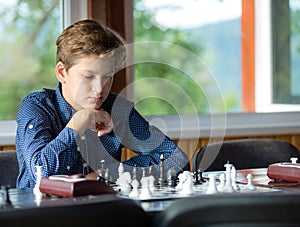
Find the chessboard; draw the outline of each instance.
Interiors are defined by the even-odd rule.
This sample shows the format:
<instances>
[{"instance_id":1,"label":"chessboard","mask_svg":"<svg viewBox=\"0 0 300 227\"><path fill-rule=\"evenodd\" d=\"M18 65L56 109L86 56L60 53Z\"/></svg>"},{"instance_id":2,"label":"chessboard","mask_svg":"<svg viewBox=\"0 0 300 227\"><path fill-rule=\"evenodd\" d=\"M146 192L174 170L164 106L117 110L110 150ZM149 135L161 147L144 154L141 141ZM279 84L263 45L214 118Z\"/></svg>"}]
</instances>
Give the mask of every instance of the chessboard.
<instances>
[{"instance_id":1,"label":"chessboard","mask_svg":"<svg viewBox=\"0 0 300 227\"><path fill-rule=\"evenodd\" d=\"M226 170L224 171L219 171L218 174L208 172L201 173L201 177L195 177L195 174L185 170L183 173L179 174L175 184L172 182L166 181L158 183L154 183L155 179L150 175L142 177L140 181L135 180L127 181L125 185L121 183L125 181L120 180L113 187L119 197L132 199L142 201L169 200L187 197L203 196L209 194L235 193L239 194L244 193L262 193L279 192L283 190L279 189L253 185L252 180L252 175L248 174L242 182L236 179L237 174L234 166L230 164L225 164Z\"/></svg>"}]
</instances>

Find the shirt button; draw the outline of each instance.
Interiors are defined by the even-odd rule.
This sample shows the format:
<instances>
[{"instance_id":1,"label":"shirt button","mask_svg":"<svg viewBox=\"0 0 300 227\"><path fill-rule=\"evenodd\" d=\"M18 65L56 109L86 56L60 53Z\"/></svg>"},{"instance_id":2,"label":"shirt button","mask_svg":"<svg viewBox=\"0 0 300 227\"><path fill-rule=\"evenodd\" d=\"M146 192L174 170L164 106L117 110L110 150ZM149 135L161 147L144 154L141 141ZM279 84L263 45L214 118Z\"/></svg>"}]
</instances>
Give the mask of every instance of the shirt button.
<instances>
[{"instance_id":1,"label":"shirt button","mask_svg":"<svg viewBox=\"0 0 300 227\"><path fill-rule=\"evenodd\" d=\"M29 129L32 129L33 127L32 123L31 125L28 126Z\"/></svg>"}]
</instances>

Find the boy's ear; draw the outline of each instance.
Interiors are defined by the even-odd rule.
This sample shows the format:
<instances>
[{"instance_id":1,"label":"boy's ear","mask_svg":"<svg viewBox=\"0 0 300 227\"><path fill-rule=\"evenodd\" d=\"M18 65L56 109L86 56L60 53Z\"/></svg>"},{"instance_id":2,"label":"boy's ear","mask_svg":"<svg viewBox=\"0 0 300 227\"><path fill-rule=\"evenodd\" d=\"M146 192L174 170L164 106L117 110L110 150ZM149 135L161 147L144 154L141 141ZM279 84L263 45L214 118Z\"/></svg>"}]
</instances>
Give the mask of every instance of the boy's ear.
<instances>
[{"instance_id":1,"label":"boy's ear","mask_svg":"<svg viewBox=\"0 0 300 227\"><path fill-rule=\"evenodd\" d=\"M67 74L65 66L60 60L56 65L56 76L59 82L64 83L65 83Z\"/></svg>"}]
</instances>

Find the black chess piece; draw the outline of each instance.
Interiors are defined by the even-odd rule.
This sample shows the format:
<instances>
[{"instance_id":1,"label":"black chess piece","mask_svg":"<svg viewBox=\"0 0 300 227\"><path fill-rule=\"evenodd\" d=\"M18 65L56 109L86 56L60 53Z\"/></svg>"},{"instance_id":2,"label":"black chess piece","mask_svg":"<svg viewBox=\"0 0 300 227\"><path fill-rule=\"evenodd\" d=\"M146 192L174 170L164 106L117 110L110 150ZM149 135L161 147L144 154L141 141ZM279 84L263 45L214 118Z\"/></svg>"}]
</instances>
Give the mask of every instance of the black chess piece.
<instances>
[{"instance_id":1,"label":"black chess piece","mask_svg":"<svg viewBox=\"0 0 300 227\"><path fill-rule=\"evenodd\" d=\"M170 187L176 187L177 183L177 172L175 168L174 167L170 167L172 168L168 169L167 174L167 186Z\"/></svg>"},{"instance_id":2,"label":"black chess piece","mask_svg":"<svg viewBox=\"0 0 300 227\"><path fill-rule=\"evenodd\" d=\"M164 173L164 163L165 157L164 159L163 154L161 154L160 159L160 165L159 163L160 171L160 175L158 181L159 186L164 186L166 182L165 180Z\"/></svg>"},{"instance_id":3,"label":"black chess piece","mask_svg":"<svg viewBox=\"0 0 300 227\"><path fill-rule=\"evenodd\" d=\"M13 207L12 203L10 199L9 190L11 187L10 185L5 185L7 186L1 186L1 190L4 191L5 195L5 200L3 206L5 208Z\"/></svg>"}]
</instances>

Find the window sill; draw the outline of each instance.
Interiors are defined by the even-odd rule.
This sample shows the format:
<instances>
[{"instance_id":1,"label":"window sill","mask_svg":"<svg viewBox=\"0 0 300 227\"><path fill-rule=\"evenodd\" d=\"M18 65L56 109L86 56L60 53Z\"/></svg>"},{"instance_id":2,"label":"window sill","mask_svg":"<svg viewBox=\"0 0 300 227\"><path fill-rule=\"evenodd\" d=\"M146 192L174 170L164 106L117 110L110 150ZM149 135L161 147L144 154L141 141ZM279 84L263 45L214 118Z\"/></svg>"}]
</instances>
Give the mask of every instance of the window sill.
<instances>
[{"instance_id":1,"label":"window sill","mask_svg":"<svg viewBox=\"0 0 300 227\"><path fill-rule=\"evenodd\" d=\"M224 136L228 137L239 136L260 136L267 135L300 134L300 112L281 112L279 113L251 113L219 115L204 115L194 116L190 115L170 116L163 116L147 117L146 119L152 124L158 127L172 139L194 139L199 138L220 137ZM16 122L12 120L10 121L0 121L0 146L9 145L15 145Z\"/></svg>"}]
</instances>

